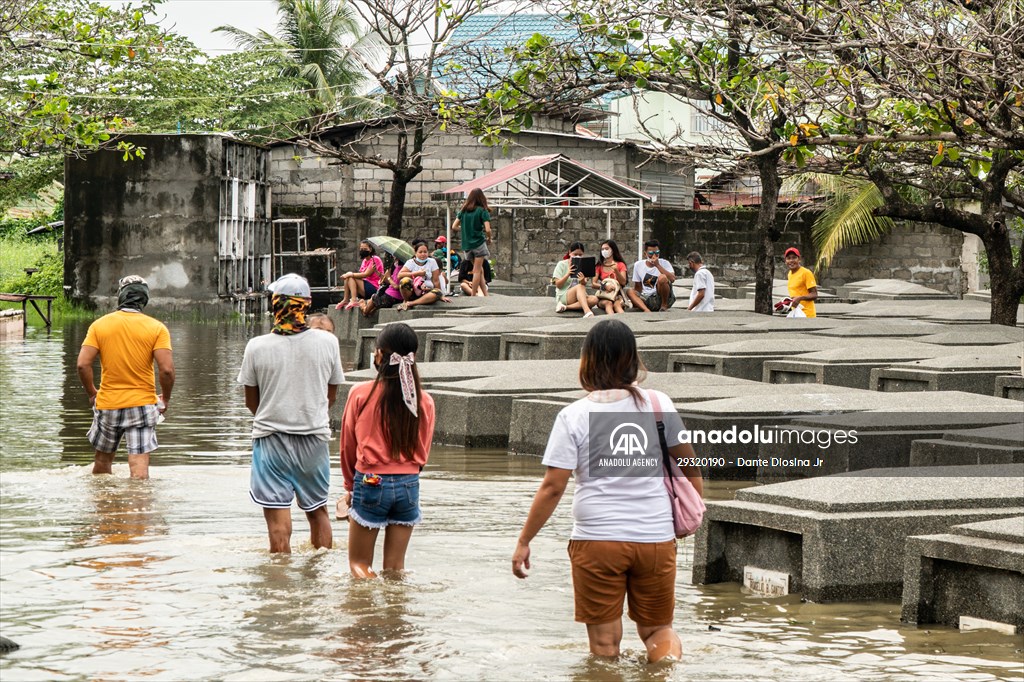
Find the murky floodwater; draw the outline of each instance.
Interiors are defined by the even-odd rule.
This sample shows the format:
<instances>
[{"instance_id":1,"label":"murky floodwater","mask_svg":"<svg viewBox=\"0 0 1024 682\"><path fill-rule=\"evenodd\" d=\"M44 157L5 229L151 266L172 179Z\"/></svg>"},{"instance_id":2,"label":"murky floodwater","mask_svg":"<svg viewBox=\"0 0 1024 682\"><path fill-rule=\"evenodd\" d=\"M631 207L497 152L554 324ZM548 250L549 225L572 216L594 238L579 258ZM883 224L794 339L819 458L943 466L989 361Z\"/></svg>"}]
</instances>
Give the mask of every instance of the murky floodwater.
<instances>
[{"instance_id":1,"label":"murky floodwater","mask_svg":"<svg viewBox=\"0 0 1024 682\"><path fill-rule=\"evenodd\" d=\"M50 335L31 331L27 341L0 345L0 629L23 649L0 658L2 680L124 679L179 680L395 679L796 680L961 680L1024 679L1021 638L900 625L898 603L802 604L798 598L766 599L743 594L736 585L690 586L691 542L681 551L676 625L684 641L685 661L671 670L649 670L642 662L642 645L628 627L623 661L612 665L589 662L584 627L574 623L566 541L571 524L568 499L534 545L534 571L527 582L511 577L509 555L542 471L536 460L489 452L435 448L421 486L426 521L415 533L407 563L412 570L404 582L353 582L347 577L345 524L335 522L336 550L315 552L303 535L304 519L295 514L294 555L282 559L268 555L262 514L248 499L248 415L234 380L247 337L263 330L237 325L171 323L178 377L171 413L159 431L160 445L149 482L129 481L122 456L112 477L93 477L88 470L92 455L84 435L91 417L73 366L85 325L71 325ZM731 496L724 484L714 484L710 496ZM342 490L337 472L332 490Z\"/></svg>"}]
</instances>

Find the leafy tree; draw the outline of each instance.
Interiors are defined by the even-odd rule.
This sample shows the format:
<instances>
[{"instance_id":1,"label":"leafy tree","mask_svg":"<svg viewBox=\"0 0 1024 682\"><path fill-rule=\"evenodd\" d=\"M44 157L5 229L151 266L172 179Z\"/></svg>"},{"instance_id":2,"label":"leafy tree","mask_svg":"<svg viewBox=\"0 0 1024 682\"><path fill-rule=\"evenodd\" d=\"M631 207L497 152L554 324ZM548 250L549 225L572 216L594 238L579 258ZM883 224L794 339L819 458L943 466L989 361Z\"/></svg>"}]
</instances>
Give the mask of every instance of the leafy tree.
<instances>
[{"instance_id":1,"label":"leafy tree","mask_svg":"<svg viewBox=\"0 0 1024 682\"><path fill-rule=\"evenodd\" d=\"M756 312L772 314L771 290L774 273L774 243L782 235L775 222L779 193L786 166L802 166L811 154L786 142L801 129L817 125L807 118L806 101L790 75L793 65L783 42L761 15L740 12L730 0L699 2L664 1L653 4L636 0L613 4L595 0L576 0L564 8L580 28L581 40L556 41L536 35L512 55L521 68L510 80L493 90L469 116L485 139L492 139L504 129L515 131L528 124L534 114L556 108L588 105L596 97L611 94L626 95L650 90L693 101L724 126L716 144L694 146L647 129L648 135L660 146L661 156L707 166L711 158L722 168L753 167L760 178L761 192L756 228L759 244L755 265Z\"/></svg>"},{"instance_id":2,"label":"leafy tree","mask_svg":"<svg viewBox=\"0 0 1024 682\"><path fill-rule=\"evenodd\" d=\"M1018 0L971 2L932 0L916 3L888 0L876 3L850 3L833 0L815 0L799 7L787 4L780 11L780 23L794 48L827 62L828 74L805 82L805 92L821 104L823 125L794 143L805 148L820 147L842 172L871 180L883 202L872 210L876 216L938 224L978 236L985 247L992 289L992 323L1015 325L1018 303L1024 295L1024 264L1014 257L1009 226L1014 217L1024 216L1024 194L1021 175L1024 158L1024 11ZM822 51L824 30L807 26L840 26L840 38L829 40L829 52ZM981 207L976 211L967 209L972 202Z\"/></svg>"},{"instance_id":3,"label":"leafy tree","mask_svg":"<svg viewBox=\"0 0 1024 682\"><path fill-rule=\"evenodd\" d=\"M392 176L386 231L390 235L400 237L408 184L422 171L423 150L426 142L445 122L440 115L442 95L436 77L457 60L461 46L449 43L453 32L469 17L498 4L499 0L350 0L361 21L376 38L379 50L372 53L353 51L351 55L361 63L373 88L366 98L375 102L374 117L365 128L342 140L332 136L331 129L338 120L332 115L321 116L307 129L295 127L296 143L323 157L334 158L345 164L363 164L389 170ZM381 138L395 140L390 153L382 154Z\"/></svg>"},{"instance_id":4,"label":"leafy tree","mask_svg":"<svg viewBox=\"0 0 1024 682\"><path fill-rule=\"evenodd\" d=\"M356 13L346 0L277 0L279 20L276 36L262 30L253 34L232 26L222 26L214 29L232 35L238 45L254 53L262 63L277 66L282 77L304 81L307 94L317 102L318 113L330 113L353 106L357 102L358 89L366 77L356 55L373 49L376 37L361 32Z\"/></svg>"},{"instance_id":5,"label":"leafy tree","mask_svg":"<svg viewBox=\"0 0 1024 682\"><path fill-rule=\"evenodd\" d=\"M87 101L73 97L83 92L82 85L99 72L129 64L140 73L156 59L167 38L163 30L148 21L155 5L151 1L135 7L117 8L88 0L28 0L0 0L0 117L0 154L30 156L51 152L78 154L110 143L114 134L126 126L121 107L116 101ZM123 142L118 145L130 156L141 152Z\"/></svg>"}]
</instances>

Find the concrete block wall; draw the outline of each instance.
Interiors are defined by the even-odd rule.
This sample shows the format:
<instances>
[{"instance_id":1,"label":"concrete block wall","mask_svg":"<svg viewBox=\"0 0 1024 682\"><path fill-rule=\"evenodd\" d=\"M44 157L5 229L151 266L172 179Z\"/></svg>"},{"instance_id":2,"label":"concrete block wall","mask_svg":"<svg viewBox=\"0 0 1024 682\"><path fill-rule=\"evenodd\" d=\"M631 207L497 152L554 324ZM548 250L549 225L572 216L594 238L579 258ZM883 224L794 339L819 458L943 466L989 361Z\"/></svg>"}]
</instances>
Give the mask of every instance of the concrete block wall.
<instances>
[{"instance_id":1,"label":"concrete block wall","mask_svg":"<svg viewBox=\"0 0 1024 682\"><path fill-rule=\"evenodd\" d=\"M822 287L831 288L849 282L867 279L898 279L962 296L966 291L966 280L961 262L963 233L932 224L898 223L894 229L875 243L844 249L827 270L816 274ZM708 267L719 280L736 285L752 282L757 248L755 226L757 214L755 210L734 210L698 211L653 209L648 212L652 234L664 244L662 250L677 264L684 263L686 254L693 250L701 252ZM797 213L779 213L779 226L783 233L776 245L776 278L784 278L783 251L791 245L800 249L805 265L812 266L817 256L810 236L817 213L805 211Z\"/></svg>"},{"instance_id":2,"label":"concrete block wall","mask_svg":"<svg viewBox=\"0 0 1024 682\"><path fill-rule=\"evenodd\" d=\"M407 205L432 205L431 195L495 170L526 156L561 153L600 172L663 198L672 196L679 206L691 207L693 199L693 174L691 168L657 161L648 163L639 172L636 167L648 159L637 148L584 137L525 132L516 137L516 142L506 156L501 147L482 146L472 135L439 132L429 138L424 151L423 170L408 186ZM346 166L334 159L318 156L296 145L282 143L271 150L271 176L274 181L275 200L282 205L317 207L351 205L365 207L385 205L389 202L392 174L390 170L366 164ZM351 145L362 154L390 159L397 144L397 136L382 130L372 137L366 136Z\"/></svg>"},{"instance_id":3,"label":"concrete block wall","mask_svg":"<svg viewBox=\"0 0 1024 682\"><path fill-rule=\"evenodd\" d=\"M953 294L960 297L967 292L967 279L962 261L964 233L937 225L916 223L897 223L894 229L874 244L851 247L843 250L823 275L829 286L866 279L889 278L913 283Z\"/></svg>"},{"instance_id":4,"label":"concrete block wall","mask_svg":"<svg viewBox=\"0 0 1024 682\"><path fill-rule=\"evenodd\" d=\"M571 211L564 209L517 209L492 212L493 241L491 248L495 277L534 286L539 293L546 288L554 266L572 241L584 241L588 253L596 255L600 242L606 237L607 217L601 209L578 209ZM385 234L387 211L385 205L371 208L287 206L278 203L278 210L284 217L306 217L309 242L314 247L324 246L338 250L338 269L345 271L358 265L356 253L359 240L371 236ZM435 237L445 233L445 210L442 204L425 206L406 206L402 237L409 241L421 236L431 242ZM612 234L629 262L636 258L637 211L614 211L612 221ZM452 242L456 249L462 250L457 236Z\"/></svg>"}]
</instances>

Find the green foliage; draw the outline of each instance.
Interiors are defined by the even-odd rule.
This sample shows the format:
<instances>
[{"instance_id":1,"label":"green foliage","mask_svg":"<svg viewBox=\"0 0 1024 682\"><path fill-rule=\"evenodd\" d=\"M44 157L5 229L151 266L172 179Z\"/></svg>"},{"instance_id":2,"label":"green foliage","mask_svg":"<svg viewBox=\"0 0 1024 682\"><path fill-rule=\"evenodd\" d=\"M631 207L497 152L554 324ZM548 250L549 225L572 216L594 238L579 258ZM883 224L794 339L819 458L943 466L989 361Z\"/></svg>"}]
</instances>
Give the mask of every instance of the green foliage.
<instances>
[{"instance_id":1,"label":"green foliage","mask_svg":"<svg viewBox=\"0 0 1024 682\"><path fill-rule=\"evenodd\" d=\"M82 94L94 93L95 82L113 73L130 70L141 74L157 59L166 39L164 32L149 22L155 10L152 2L118 8L88 0L48 0L44 2L9 3L0 17L0 29L11 38L0 53L0 153L28 156L49 152L77 153L94 149L109 142L114 134L127 126L117 99L81 98Z\"/></svg>"},{"instance_id":2,"label":"green foliage","mask_svg":"<svg viewBox=\"0 0 1024 682\"><path fill-rule=\"evenodd\" d=\"M355 10L345 0L277 0L279 21L276 36L263 30L251 33L232 26L222 26L214 29L231 35L237 44L249 52L247 58L275 71L280 79L300 83L306 99L321 113L349 107L355 102L358 89L364 78L364 70L353 53L371 48L374 39L362 34Z\"/></svg>"},{"instance_id":3,"label":"green foliage","mask_svg":"<svg viewBox=\"0 0 1024 682\"><path fill-rule=\"evenodd\" d=\"M41 216L40 217L24 218L8 218L0 220L0 248L6 253L14 249L23 242L32 238L26 236L27 231L47 221L47 217Z\"/></svg>"},{"instance_id":4,"label":"green foliage","mask_svg":"<svg viewBox=\"0 0 1024 682\"><path fill-rule=\"evenodd\" d=\"M827 268L835 257L843 248L873 242L892 229L894 223L890 218L876 217L872 211L885 205L884 199L876 186L871 182L854 177L817 174L805 174L796 177L801 182L813 182L829 195L825 209L815 222L811 233L817 252L816 270Z\"/></svg>"},{"instance_id":5,"label":"green foliage","mask_svg":"<svg viewBox=\"0 0 1024 682\"><path fill-rule=\"evenodd\" d=\"M56 250L54 242L47 244L44 253L35 260L31 266L39 270L31 275L26 273L14 274L0 280L0 291L7 293L14 293L53 296L62 296L64 276L63 269L63 255ZM20 253L24 255L33 253L37 249L26 249L22 248Z\"/></svg>"},{"instance_id":6,"label":"green foliage","mask_svg":"<svg viewBox=\"0 0 1024 682\"><path fill-rule=\"evenodd\" d=\"M35 198L39 192L51 186L63 177L63 158L57 154L49 154L40 157L16 159L13 163L3 165L0 170L14 174L12 178L0 182L0 217L4 214L22 198Z\"/></svg>"}]
</instances>

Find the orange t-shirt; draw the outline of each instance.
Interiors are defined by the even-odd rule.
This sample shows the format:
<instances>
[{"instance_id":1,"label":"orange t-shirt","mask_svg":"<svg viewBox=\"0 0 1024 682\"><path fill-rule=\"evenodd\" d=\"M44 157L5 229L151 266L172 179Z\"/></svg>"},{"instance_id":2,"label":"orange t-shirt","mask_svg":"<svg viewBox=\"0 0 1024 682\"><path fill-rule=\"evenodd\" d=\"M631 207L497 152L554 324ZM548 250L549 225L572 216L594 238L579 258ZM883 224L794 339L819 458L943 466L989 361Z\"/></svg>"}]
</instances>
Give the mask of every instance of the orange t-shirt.
<instances>
[{"instance_id":1,"label":"orange t-shirt","mask_svg":"<svg viewBox=\"0 0 1024 682\"><path fill-rule=\"evenodd\" d=\"M430 395L423 391L419 393L418 423L419 429L417 446L413 453L402 453L412 459L392 460L380 422L379 403L382 392L378 391L370 396L373 385L372 381L358 384L351 388L347 397L341 428L340 443L340 457L345 489L352 491L354 474L357 469L363 473L386 474L413 474L419 472L428 459L433 436L435 417L434 402Z\"/></svg>"},{"instance_id":2,"label":"orange t-shirt","mask_svg":"<svg viewBox=\"0 0 1024 682\"><path fill-rule=\"evenodd\" d=\"M96 399L96 409L109 410L153 404L157 402L153 364L155 350L162 349L171 350L170 336L166 326L157 320L141 313L117 311L99 318L90 326L82 345L98 349L102 371L101 382Z\"/></svg>"},{"instance_id":3,"label":"orange t-shirt","mask_svg":"<svg viewBox=\"0 0 1024 682\"><path fill-rule=\"evenodd\" d=\"M794 271L790 271L787 281L788 287L788 293L790 297L806 296L810 290L816 288L816 282L814 276L808 268L801 267ZM798 303L803 306L803 311L808 318L816 317L816 313L815 302L811 300L805 300Z\"/></svg>"}]
</instances>

